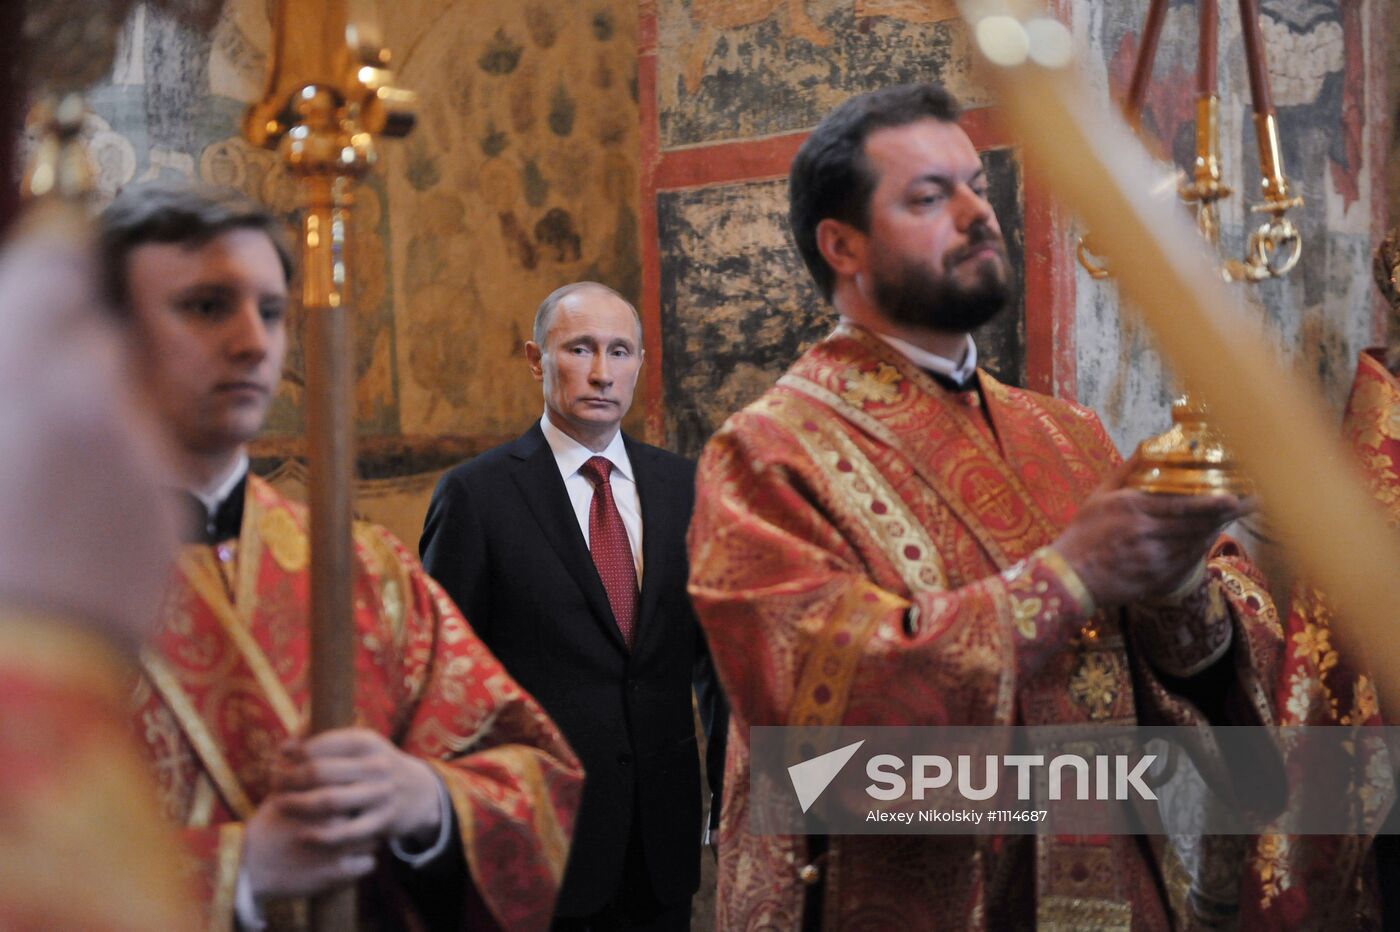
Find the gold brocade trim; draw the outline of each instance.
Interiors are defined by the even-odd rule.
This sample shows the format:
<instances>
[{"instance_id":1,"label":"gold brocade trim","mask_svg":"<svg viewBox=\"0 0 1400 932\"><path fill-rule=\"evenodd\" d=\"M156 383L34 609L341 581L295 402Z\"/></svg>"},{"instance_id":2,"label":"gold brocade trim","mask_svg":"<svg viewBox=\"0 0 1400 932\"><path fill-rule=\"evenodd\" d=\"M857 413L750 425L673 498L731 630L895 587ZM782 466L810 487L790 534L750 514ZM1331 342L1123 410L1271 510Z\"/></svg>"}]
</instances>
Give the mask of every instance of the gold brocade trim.
<instances>
[{"instance_id":1,"label":"gold brocade trim","mask_svg":"<svg viewBox=\"0 0 1400 932\"><path fill-rule=\"evenodd\" d=\"M1037 918L1036 927L1039 932L1132 932L1132 910L1130 904L1104 900L1050 895L1040 898L1037 904Z\"/></svg>"},{"instance_id":2,"label":"gold brocade trim","mask_svg":"<svg viewBox=\"0 0 1400 932\"><path fill-rule=\"evenodd\" d=\"M1389 448L1391 443L1400 441L1400 381L1377 359L1367 351L1361 355L1352 391L1345 414L1344 433L1364 469L1372 495L1383 507L1391 525L1400 525L1400 462Z\"/></svg>"},{"instance_id":3,"label":"gold brocade trim","mask_svg":"<svg viewBox=\"0 0 1400 932\"><path fill-rule=\"evenodd\" d=\"M918 394L936 403L932 412L951 423L963 442L969 444L979 463L992 472L1010 496L1024 508L1025 532L1006 536L1019 552L1011 555L1003 547L1003 541L994 536L976 506L954 491L934 469L948 466L948 456L931 456L894 432L878 415L871 413L808 378L790 372L777 383L815 399L898 453L961 521L1000 570L1006 570L1025 554L1057 537L1057 532L999 449L957 405L940 403L946 393L927 375L875 337L860 328L841 325L833 335L855 341L884 368L895 367L901 378L881 384L894 391L906 379ZM870 374L862 372L860 363L847 363L840 379L848 388ZM919 439L949 442L941 435L931 437L934 425L921 417ZM1005 500L1005 494L988 495L981 505L987 509L995 508ZM867 392L857 394L863 399L862 404L881 403ZM984 381L991 378L979 372Z\"/></svg>"},{"instance_id":4,"label":"gold brocade trim","mask_svg":"<svg viewBox=\"0 0 1400 932\"><path fill-rule=\"evenodd\" d=\"M247 621L238 615L239 607L231 603L223 584L221 572L210 547L186 547L180 554L177 564L198 596L208 605L226 634L236 647L287 733L296 735L301 729L301 715L267 657L252 635ZM245 564L255 562L253 553L240 542L240 575L246 575ZM257 602L243 602L248 607Z\"/></svg>"},{"instance_id":5,"label":"gold brocade trim","mask_svg":"<svg viewBox=\"0 0 1400 932\"><path fill-rule=\"evenodd\" d=\"M0 622L0 666L15 669L51 682L64 684L65 688L79 688L96 699L110 701L114 706L123 703L126 698L123 687L133 671L121 653L104 636L86 628L79 622L53 614L6 609Z\"/></svg>"},{"instance_id":6,"label":"gold brocade trim","mask_svg":"<svg viewBox=\"0 0 1400 932\"><path fill-rule=\"evenodd\" d=\"M273 509L265 512L257 522L259 536L279 566L287 573L296 574L306 569L309 558L309 543L306 536L284 509Z\"/></svg>"},{"instance_id":7,"label":"gold brocade trim","mask_svg":"<svg viewBox=\"0 0 1400 932\"><path fill-rule=\"evenodd\" d=\"M957 426L962 436L973 444L979 454L997 470L1001 479L1011 488L1026 507L1028 516L1048 542L1056 538L1059 532L1021 480L996 442L975 425L968 414L959 405L947 404L941 407ZM932 377L890 346L862 328L842 325L836 331L850 338L883 361L893 365L925 396L941 399L947 394ZM1004 403L1009 400L1004 386L980 368L976 374L985 394ZM910 463L921 469L929 457L912 457L905 454ZM995 432L996 424L989 410L987 416L988 425ZM1047 418L1042 416L1035 419L1043 425ZM1004 571L1014 559L1000 566ZM901 443L897 448L904 452L908 449Z\"/></svg>"},{"instance_id":8,"label":"gold brocade trim","mask_svg":"<svg viewBox=\"0 0 1400 932\"><path fill-rule=\"evenodd\" d=\"M851 686L861 659L865 655L866 643L881 617L906 610L909 602L868 583L849 586L818 633L802 667L789 714L789 725L806 726L837 725L843 720Z\"/></svg>"},{"instance_id":9,"label":"gold brocade trim","mask_svg":"<svg viewBox=\"0 0 1400 932\"><path fill-rule=\"evenodd\" d=\"M407 614L405 593L411 593L412 587L405 564L394 550L387 537L387 532L378 526L356 521L353 527L354 540L366 563L368 577L375 586L383 612L392 632L393 643L401 648Z\"/></svg>"},{"instance_id":10,"label":"gold brocade trim","mask_svg":"<svg viewBox=\"0 0 1400 932\"><path fill-rule=\"evenodd\" d=\"M1400 440L1400 384L1382 363L1367 353L1360 356L1348 421L1349 428L1358 433L1361 444L1373 448L1386 440Z\"/></svg>"},{"instance_id":11,"label":"gold brocade trim","mask_svg":"<svg viewBox=\"0 0 1400 932\"><path fill-rule=\"evenodd\" d=\"M1257 876L1261 891L1262 906L1269 909L1275 899L1295 885L1291 869L1292 864L1290 836L1275 834L1259 835L1252 861L1251 870Z\"/></svg>"},{"instance_id":12,"label":"gold brocade trim","mask_svg":"<svg viewBox=\"0 0 1400 932\"><path fill-rule=\"evenodd\" d=\"M1068 684L1068 693L1071 700L1082 709L1091 721L1102 721L1111 717L1113 710L1129 678L1120 650L1085 649L1080 653L1077 666Z\"/></svg>"},{"instance_id":13,"label":"gold brocade trim","mask_svg":"<svg viewBox=\"0 0 1400 932\"><path fill-rule=\"evenodd\" d=\"M209 914L209 932L229 932L237 927L235 921L235 904L237 881L240 867L243 841L243 825L236 823L227 823L220 826L213 892Z\"/></svg>"},{"instance_id":14,"label":"gold brocade trim","mask_svg":"<svg viewBox=\"0 0 1400 932\"><path fill-rule=\"evenodd\" d=\"M925 529L884 477L842 429L830 426L829 411L811 404L809 398L798 396L774 396L765 404L765 412L785 426L832 486L841 492L834 501L856 503L847 513L876 541L911 592L945 590L948 584L941 557Z\"/></svg>"},{"instance_id":15,"label":"gold brocade trim","mask_svg":"<svg viewBox=\"0 0 1400 932\"><path fill-rule=\"evenodd\" d=\"M157 653L147 649L142 656L142 666L147 676L174 716L202 762L206 771L217 786L230 810L240 819L248 819L255 808L207 725L180 684L178 677Z\"/></svg>"},{"instance_id":16,"label":"gold brocade trim","mask_svg":"<svg viewBox=\"0 0 1400 932\"><path fill-rule=\"evenodd\" d=\"M480 753L517 776L519 785L525 788L533 835L539 841L541 858L557 885L562 879L570 848L570 833L558 822L556 805L552 801L536 750L520 746L494 748ZM426 761L439 776L447 790L454 811L464 855L472 877L485 877L480 859L491 852L479 850L476 827L473 817L475 802L464 786L463 773L449 761L430 759Z\"/></svg>"},{"instance_id":17,"label":"gold brocade trim","mask_svg":"<svg viewBox=\"0 0 1400 932\"><path fill-rule=\"evenodd\" d=\"M831 408L841 417L856 425L887 447L898 452L962 522L999 569L1007 569L1013 562L964 502L941 478L933 474L921 463L915 461L896 435L878 419L848 404L839 396L818 384L790 372L780 378L777 384L795 391Z\"/></svg>"}]
</instances>

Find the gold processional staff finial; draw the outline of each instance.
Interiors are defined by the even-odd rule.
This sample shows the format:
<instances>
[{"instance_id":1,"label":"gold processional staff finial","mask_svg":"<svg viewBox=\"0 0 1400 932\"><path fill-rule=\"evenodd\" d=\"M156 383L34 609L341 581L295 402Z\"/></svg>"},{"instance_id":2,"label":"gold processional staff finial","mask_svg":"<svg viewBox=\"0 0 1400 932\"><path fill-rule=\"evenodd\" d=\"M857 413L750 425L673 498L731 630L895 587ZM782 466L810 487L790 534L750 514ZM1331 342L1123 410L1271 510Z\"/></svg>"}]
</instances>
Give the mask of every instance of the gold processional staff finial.
<instances>
[{"instance_id":1,"label":"gold processional staff finial","mask_svg":"<svg viewBox=\"0 0 1400 932\"><path fill-rule=\"evenodd\" d=\"M396 86L373 0L278 0L274 16L274 50L265 94L247 111L243 131L252 144L277 150L302 189L304 212L301 232L303 332L307 377L305 400L311 541L310 724L313 733L354 724L354 665L352 505L355 473L353 314L350 309L348 244L354 183L376 163L376 136L404 137L414 125L415 95ZM312 899L312 927L323 932L356 927L354 887L347 887Z\"/></svg>"}]
</instances>

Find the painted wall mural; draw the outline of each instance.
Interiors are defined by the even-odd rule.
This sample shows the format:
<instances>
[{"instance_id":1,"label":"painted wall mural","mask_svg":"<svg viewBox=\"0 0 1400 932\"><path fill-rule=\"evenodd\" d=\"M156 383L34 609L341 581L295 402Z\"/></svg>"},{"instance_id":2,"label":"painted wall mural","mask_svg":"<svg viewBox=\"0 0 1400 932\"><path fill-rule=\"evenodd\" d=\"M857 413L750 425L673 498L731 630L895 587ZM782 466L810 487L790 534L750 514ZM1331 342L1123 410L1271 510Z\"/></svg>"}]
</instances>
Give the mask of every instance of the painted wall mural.
<instances>
[{"instance_id":1,"label":"painted wall mural","mask_svg":"<svg viewBox=\"0 0 1400 932\"><path fill-rule=\"evenodd\" d=\"M424 94L421 128L387 159L394 267L404 272L395 283L395 306L413 309L399 352L402 430L410 435L473 431L516 433L543 409L538 387L525 373L523 348L536 305L554 287L579 278L604 281L635 300L639 287L635 7L618 1L565 3L537 0L516 4L419 0L394 13L415 25L401 25L389 34L403 82Z\"/></svg>"},{"instance_id":2,"label":"painted wall mural","mask_svg":"<svg viewBox=\"0 0 1400 932\"><path fill-rule=\"evenodd\" d=\"M965 34L950 3L846 0L658 0L643 7L643 73L654 92L642 100L643 132L655 137L650 164L644 163L644 228L653 214L658 244L643 298L656 317L667 359L683 353L679 372L664 364L664 394L648 426L691 454L728 412L770 385L798 350L825 325L787 235L781 180L801 138L833 105L865 89L915 79L940 80L964 100L974 119L973 140L1015 165L1014 149L995 127L995 113L970 64ZM1382 227L1385 95L1382 67L1385 5L1378 0L1264 0L1262 18L1289 179L1308 202L1296 218L1307 240L1303 261L1289 278L1253 287L1251 300L1270 325L1270 337L1338 410L1351 378L1357 351L1377 339L1380 317L1368 270L1373 238ZM1143 327L1121 309L1114 289L1080 272L1071 252L1074 240L1044 193L1016 179L1010 199L998 181L999 213L1025 248L1028 287L1012 366L1038 387L1053 389L1097 408L1123 452L1166 425L1176 388ZM1146 133L1161 154L1164 178L1193 161L1195 2L1172 2L1145 114ZM1237 195L1224 205L1224 250L1237 256L1255 219L1247 209L1259 200L1257 163L1238 18L1233 4L1222 5L1220 70L1224 102L1223 155ZM1148 0L1113 3L1067 0L1056 7L1067 13L1092 81L1108 106L1126 84ZM766 313L782 322L745 318Z\"/></svg>"},{"instance_id":3,"label":"painted wall mural","mask_svg":"<svg viewBox=\"0 0 1400 932\"><path fill-rule=\"evenodd\" d=\"M657 2L659 129L663 148L811 129L836 104L854 94L883 85L939 76L959 97L973 104L983 100L968 73L969 52L953 0L670 0Z\"/></svg>"},{"instance_id":4,"label":"painted wall mural","mask_svg":"<svg viewBox=\"0 0 1400 932\"><path fill-rule=\"evenodd\" d=\"M655 34L653 55L643 41L643 73L654 78L654 98L643 100L643 134L653 134L656 155L644 170L656 183L643 193L643 210L653 212L657 247L643 304L662 336L663 370L648 426L652 438L693 457L726 417L760 395L803 350L824 335L836 320L813 286L788 233L786 169L801 138L836 104L858 93L895 82L940 80L974 109L987 101L972 75L966 34L951 0L661 0L643 7L643 34ZM1010 148L982 139L996 206L1019 270L1025 249L1022 222L1025 207L1018 160ZM1026 330L1020 302L978 337L988 367L1014 384L1023 382Z\"/></svg>"},{"instance_id":5,"label":"painted wall mural","mask_svg":"<svg viewBox=\"0 0 1400 932\"><path fill-rule=\"evenodd\" d=\"M541 408L538 386L525 373L522 350L535 306L552 288L576 278L597 278L634 297L638 294L636 6L620 0L499 4L478 0L408 0L385 7L383 26L401 83L420 94L418 127L407 140L385 142L380 167L360 190L352 252L357 320L358 426L363 435L497 437L522 430ZM238 134L243 109L261 93L272 41L266 0L230 0L212 34L199 34L141 7L128 24L112 79L92 94L94 148L106 194L134 179L174 173L238 187L293 218L297 190L273 154L249 147ZM288 437L299 432L299 396L304 377L299 341L295 339L269 433Z\"/></svg>"},{"instance_id":6,"label":"painted wall mural","mask_svg":"<svg viewBox=\"0 0 1400 932\"><path fill-rule=\"evenodd\" d=\"M1271 338L1339 413L1354 372L1358 350L1377 341L1379 319L1369 271L1373 241L1383 215L1384 82L1372 77L1384 4L1343 0L1263 0L1261 20L1281 134L1284 162L1292 188L1306 199L1294 218L1306 241L1302 259L1290 277L1247 288L1255 311L1268 321ZM1076 334L1080 399L1100 411L1119 445L1127 451L1143 436L1168 424L1166 408L1176 389L1142 327L1121 313L1115 293L1079 272ZM1239 21L1234 4L1222 4L1219 60L1222 100L1221 154L1235 195L1222 204L1222 252L1239 257L1248 231L1260 221L1247 210L1259 201L1259 170ZM1196 4L1184 2L1171 5L1157 55L1153 85L1144 110L1144 130L1163 157L1164 174L1193 164L1193 143ZM1147 7L1146 0L1110 5L1076 3L1100 86L1126 87Z\"/></svg>"},{"instance_id":7,"label":"painted wall mural","mask_svg":"<svg viewBox=\"0 0 1400 932\"><path fill-rule=\"evenodd\" d=\"M626 0L490 2L486 0L404 0L381 6L385 37L402 85L419 93L418 125L409 139L384 142L377 171L359 187L351 250L356 320L356 424L361 435L359 508L414 541L437 473L442 467L523 431L542 409L540 390L525 368L523 349L536 305L556 286L582 277L604 281L635 300L639 292L637 46L637 10ZM241 189L294 222L298 190L273 153L251 148L239 134L244 107L262 93L272 41L269 0L228 0L213 32L199 33L141 6L127 23L111 78L93 92L90 140L105 197L130 181L166 175L186 176ZM304 365L294 308L288 361L266 434L254 447L257 468L280 478L295 494L301 473L287 461L299 453Z\"/></svg>"}]
</instances>

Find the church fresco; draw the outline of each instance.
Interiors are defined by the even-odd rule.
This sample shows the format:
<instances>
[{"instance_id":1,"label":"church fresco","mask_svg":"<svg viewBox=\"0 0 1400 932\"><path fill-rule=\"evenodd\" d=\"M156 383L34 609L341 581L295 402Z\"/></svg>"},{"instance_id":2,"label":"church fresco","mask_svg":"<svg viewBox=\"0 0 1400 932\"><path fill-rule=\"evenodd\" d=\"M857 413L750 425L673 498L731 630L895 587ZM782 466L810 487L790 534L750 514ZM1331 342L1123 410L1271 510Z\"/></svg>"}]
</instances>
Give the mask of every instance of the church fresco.
<instances>
[{"instance_id":1,"label":"church fresco","mask_svg":"<svg viewBox=\"0 0 1400 932\"><path fill-rule=\"evenodd\" d=\"M534 307L552 288L580 277L598 278L635 299L639 289L637 201L636 7L620 0L560 4L541 0L505 5L478 0L414 0L383 6L385 38L403 85L419 92L418 126L408 139L383 142L380 166L360 188L351 250L357 332L356 420L361 435L495 437L521 430L540 410L539 389L524 371L523 348ZM274 154L248 147L238 131L246 104L261 95L272 40L267 0L229 0L214 30L201 34L141 7L127 24L112 78L92 93L94 150L105 195L132 180L172 174L231 185L267 203L293 223L298 190ZM305 378L295 310L286 374L268 428L273 438L300 434L300 397Z\"/></svg>"},{"instance_id":2,"label":"church fresco","mask_svg":"<svg viewBox=\"0 0 1400 932\"><path fill-rule=\"evenodd\" d=\"M662 148L761 136L810 129L836 104L854 94L887 84L930 79L940 80L968 103L985 102L985 95L969 75L967 41L953 0L657 0L659 133Z\"/></svg>"},{"instance_id":3,"label":"church fresco","mask_svg":"<svg viewBox=\"0 0 1400 932\"><path fill-rule=\"evenodd\" d=\"M1291 214L1305 239L1301 262L1287 278L1245 287L1254 311L1268 322L1269 337L1339 414L1354 371L1357 351L1375 341L1375 299L1369 280L1373 230L1373 165L1369 135L1379 130L1367 119L1382 88L1368 86L1365 72L1374 0L1264 0L1260 10L1272 91L1278 114L1284 164L1292 189L1306 199L1303 208ZM1114 439L1125 449L1168 423L1167 406L1176 389L1145 331L1131 317L1122 315L1113 290L1079 273L1077 343L1080 400L1100 410ZM1239 20L1234 5L1222 5L1219 61L1222 103L1221 148L1227 180L1236 193L1222 204L1222 254L1240 257L1247 232L1261 221L1247 209L1259 202L1259 167ZM1196 3L1182 1L1169 9L1144 110L1144 131L1163 161L1164 176L1174 169L1188 170L1194 159L1193 143ZM1116 100L1128 83L1147 7L1146 0L1135 0L1107 8L1075 4L1084 15L1100 83L1113 87Z\"/></svg>"},{"instance_id":4,"label":"church fresco","mask_svg":"<svg viewBox=\"0 0 1400 932\"><path fill-rule=\"evenodd\" d=\"M767 140L808 131L832 107L853 94L878 86L925 78L942 81L973 110L991 104L971 65L964 32L951 3L924 0L655 0L657 175L673 159L695 166L709 147L760 147ZM1370 283L1368 257L1379 226L1376 184L1385 90L1377 79L1375 29L1387 10L1381 0L1263 0L1261 17L1289 179L1307 203L1294 215L1306 241L1301 263L1288 278L1247 288L1257 313L1269 323L1268 338L1315 383L1320 396L1339 410L1360 349L1378 338L1377 305ZM1073 236L1060 238L1041 212L1024 220L1040 238L1029 259L1039 282L1052 282L1055 292L1040 292L1039 340L1054 339L1036 358L1064 359L1069 372L1059 389L1100 411L1115 442L1125 451L1169 422L1169 405L1177 389L1145 329L1121 306L1112 284L1093 281L1072 258ZM667 336L664 409L666 431L686 449L736 393L719 383L700 386L718 394L688 401L707 356L685 356L682 375L669 371L670 349L710 352L693 333L703 312L723 317L730 312L703 305L741 286L725 277L765 263L742 255L769 256L788 248L777 202L751 209L774 213L743 237L723 226L723 245L693 236L705 261L666 241L672 226L708 222L694 212L734 212L739 194L756 196L784 167L766 163L748 186L726 177L726 193L657 190L659 313L663 329L676 319L684 332ZM1258 166L1237 8L1226 3L1221 10L1222 155L1236 195L1223 205L1223 252L1237 257L1258 218L1247 209L1259 201ZM1194 84L1197 4L1192 0L1171 3L1144 115L1146 133L1162 159L1163 178L1193 162ZM1073 25L1083 67L1105 101L1118 100L1126 84L1149 2L1105 3L1073 0L1060 5ZM740 374L748 364L775 377L796 344L768 354L760 340L752 360L716 355L720 369ZM800 300L780 286L763 279L770 305L787 308Z\"/></svg>"},{"instance_id":5,"label":"church fresco","mask_svg":"<svg viewBox=\"0 0 1400 932\"><path fill-rule=\"evenodd\" d=\"M394 266L406 273L396 282L395 305L413 309L413 323L397 347L404 433L517 432L540 413L539 387L526 375L522 352L535 307L547 292L580 277L602 280L635 300L640 286L636 209L637 194L636 17L634 8L619 2L557 4L541 0L505 6L464 1L405 4L388 36L403 83L421 90L420 130L399 150L385 155Z\"/></svg>"}]
</instances>

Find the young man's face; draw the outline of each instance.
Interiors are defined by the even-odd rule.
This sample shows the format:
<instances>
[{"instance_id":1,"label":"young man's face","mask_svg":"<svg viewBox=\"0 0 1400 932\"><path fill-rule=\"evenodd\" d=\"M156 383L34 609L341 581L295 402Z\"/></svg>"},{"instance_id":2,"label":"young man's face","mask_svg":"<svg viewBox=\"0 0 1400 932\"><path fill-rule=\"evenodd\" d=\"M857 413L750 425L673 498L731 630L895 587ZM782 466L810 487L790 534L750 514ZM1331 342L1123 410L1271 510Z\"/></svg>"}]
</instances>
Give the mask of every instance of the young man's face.
<instances>
[{"instance_id":1,"label":"young man's face","mask_svg":"<svg viewBox=\"0 0 1400 932\"><path fill-rule=\"evenodd\" d=\"M863 285L883 313L897 322L947 332L970 331L993 317L1009 300L1010 272L1005 244L996 218L987 199L986 178L979 156L964 131L955 124L929 119L876 131L867 138L865 159L878 181L870 199L866 265Z\"/></svg>"},{"instance_id":2,"label":"young man's face","mask_svg":"<svg viewBox=\"0 0 1400 932\"><path fill-rule=\"evenodd\" d=\"M270 238L258 229L234 229L194 248L179 244L145 244L133 250L128 259L128 294L139 349L142 376L158 413L179 446L198 456L226 453L251 440L260 430L279 381L286 346L285 319L288 291L281 262Z\"/></svg>"}]
</instances>

